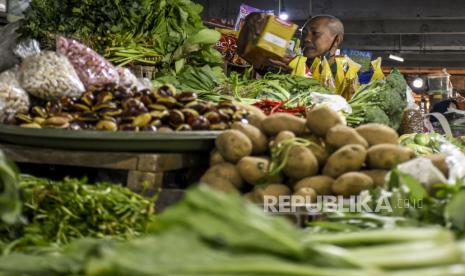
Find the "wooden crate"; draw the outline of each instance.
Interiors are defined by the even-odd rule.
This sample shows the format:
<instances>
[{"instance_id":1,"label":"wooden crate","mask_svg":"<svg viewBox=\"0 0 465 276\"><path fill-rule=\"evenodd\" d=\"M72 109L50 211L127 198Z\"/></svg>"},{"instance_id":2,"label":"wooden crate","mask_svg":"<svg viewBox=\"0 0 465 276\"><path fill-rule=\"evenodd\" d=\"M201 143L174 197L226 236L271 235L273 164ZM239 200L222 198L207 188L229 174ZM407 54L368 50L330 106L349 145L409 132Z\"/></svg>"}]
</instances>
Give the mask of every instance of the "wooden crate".
<instances>
[{"instance_id":1,"label":"wooden crate","mask_svg":"<svg viewBox=\"0 0 465 276\"><path fill-rule=\"evenodd\" d=\"M9 159L18 163L24 163L50 165L70 166L100 169L120 170L127 171L127 176L126 183L127 187L134 191L139 193L144 190L144 184L148 187L145 191L150 195L161 189L165 178L171 174L185 173L191 177L186 177L190 181L195 182L200 174L207 168L208 159L205 155L190 153L186 154L170 153L155 153L105 152L77 151L42 148L4 144L0 144L0 148ZM192 183L183 183L185 186Z\"/></svg>"}]
</instances>

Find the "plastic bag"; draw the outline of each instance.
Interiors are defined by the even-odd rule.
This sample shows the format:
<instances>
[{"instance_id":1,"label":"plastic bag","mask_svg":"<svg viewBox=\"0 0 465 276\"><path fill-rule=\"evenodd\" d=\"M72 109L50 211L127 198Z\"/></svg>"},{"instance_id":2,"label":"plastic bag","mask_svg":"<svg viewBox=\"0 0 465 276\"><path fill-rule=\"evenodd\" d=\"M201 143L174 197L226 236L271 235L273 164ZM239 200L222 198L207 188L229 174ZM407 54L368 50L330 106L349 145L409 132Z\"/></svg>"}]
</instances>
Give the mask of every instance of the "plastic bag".
<instances>
[{"instance_id":1,"label":"plastic bag","mask_svg":"<svg viewBox=\"0 0 465 276\"><path fill-rule=\"evenodd\" d=\"M322 69L320 77L320 80L319 80L322 85L327 88L331 91L334 91L335 87L334 77L333 76L330 65L326 58L324 58L321 64Z\"/></svg>"},{"instance_id":2,"label":"plastic bag","mask_svg":"<svg viewBox=\"0 0 465 276\"><path fill-rule=\"evenodd\" d=\"M401 172L409 174L412 176L427 188L431 188L432 185L439 183L447 183L447 181L439 169L435 167L430 159L422 158L417 158L401 164L397 167Z\"/></svg>"},{"instance_id":3,"label":"plastic bag","mask_svg":"<svg viewBox=\"0 0 465 276\"><path fill-rule=\"evenodd\" d=\"M12 116L17 113L27 113L30 106L30 102L28 94L21 87L16 77L16 72L13 70L9 70L0 74L0 122L4 122L8 118Z\"/></svg>"},{"instance_id":4,"label":"plastic bag","mask_svg":"<svg viewBox=\"0 0 465 276\"><path fill-rule=\"evenodd\" d=\"M338 95L333 95L317 93L318 92L312 92L311 95L311 100L312 104L316 105L320 105L322 104L327 106L337 112L352 113L352 109L350 105L344 98Z\"/></svg>"},{"instance_id":5,"label":"plastic bag","mask_svg":"<svg viewBox=\"0 0 465 276\"><path fill-rule=\"evenodd\" d=\"M98 90L103 89L109 86L116 86L119 82L119 75L116 68L109 62L94 51L86 46L74 40L64 38L60 36L57 40L57 52L66 56L73 66L82 82L87 90Z\"/></svg>"},{"instance_id":6,"label":"plastic bag","mask_svg":"<svg viewBox=\"0 0 465 276\"><path fill-rule=\"evenodd\" d=\"M385 78L385 76L382 70L381 66L382 62L382 58L380 57L376 58L378 59L372 61L371 63L373 70L373 74L370 82L372 82L378 80L384 80Z\"/></svg>"},{"instance_id":7,"label":"plastic bag","mask_svg":"<svg viewBox=\"0 0 465 276\"><path fill-rule=\"evenodd\" d=\"M361 65L355 62L348 57L346 57L348 67L347 72L343 81L343 82L341 90L341 96L348 100L350 100L355 92L359 87L360 86L358 77L358 73L361 67Z\"/></svg>"},{"instance_id":8,"label":"plastic bag","mask_svg":"<svg viewBox=\"0 0 465 276\"><path fill-rule=\"evenodd\" d=\"M21 61L20 57L19 57L14 54L14 50L17 44L17 39L19 35L16 31L19 26L19 23L11 23L0 29L0 72L7 70L20 63Z\"/></svg>"},{"instance_id":9,"label":"plastic bag","mask_svg":"<svg viewBox=\"0 0 465 276\"><path fill-rule=\"evenodd\" d=\"M291 73L292 75L301 76L306 76L306 65L307 57L301 56L297 56L289 63L289 67L292 68L292 72Z\"/></svg>"},{"instance_id":10,"label":"plastic bag","mask_svg":"<svg viewBox=\"0 0 465 276\"><path fill-rule=\"evenodd\" d=\"M241 4L240 7L239 12L235 25L235 30L238 31L241 29L244 21L247 16L248 15L255 12L261 13L274 14L274 11L272 10L262 10L249 6L245 4Z\"/></svg>"},{"instance_id":11,"label":"plastic bag","mask_svg":"<svg viewBox=\"0 0 465 276\"><path fill-rule=\"evenodd\" d=\"M315 57L313 61L310 70L311 70L313 79L317 80L318 82L320 79L320 75L321 63L321 59L319 57Z\"/></svg>"},{"instance_id":12,"label":"plastic bag","mask_svg":"<svg viewBox=\"0 0 465 276\"><path fill-rule=\"evenodd\" d=\"M58 54L54 52L47 51L27 57L23 61L19 70L19 80L20 84L28 93L41 99L48 100L62 96L77 97L81 96L85 90L83 85L73 67L65 56Z\"/></svg>"},{"instance_id":13,"label":"plastic bag","mask_svg":"<svg viewBox=\"0 0 465 276\"><path fill-rule=\"evenodd\" d=\"M345 69L344 71L345 66L347 63L347 59L344 57L336 57L335 59L336 65L337 71L336 69L335 82L335 88L336 94L339 94L339 96L342 92L343 83L345 75Z\"/></svg>"},{"instance_id":14,"label":"plastic bag","mask_svg":"<svg viewBox=\"0 0 465 276\"><path fill-rule=\"evenodd\" d=\"M118 67L117 69L119 76L119 86L124 87L130 89L134 89L138 91L145 89L147 89L146 85L142 84L137 78L128 68Z\"/></svg>"}]
</instances>

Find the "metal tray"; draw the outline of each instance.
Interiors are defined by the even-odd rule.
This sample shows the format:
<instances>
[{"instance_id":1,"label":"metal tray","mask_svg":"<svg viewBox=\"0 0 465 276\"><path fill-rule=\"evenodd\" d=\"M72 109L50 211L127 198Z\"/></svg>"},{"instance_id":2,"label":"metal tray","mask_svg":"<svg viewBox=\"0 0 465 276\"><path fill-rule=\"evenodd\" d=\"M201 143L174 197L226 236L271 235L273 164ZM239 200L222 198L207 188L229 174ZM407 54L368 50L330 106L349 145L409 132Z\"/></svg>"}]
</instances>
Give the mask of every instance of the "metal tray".
<instances>
[{"instance_id":1,"label":"metal tray","mask_svg":"<svg viewBox=\"0 0 465 276\"><path fill-rule=\"evenodd\" d=\"M7 142L12 144L52 148L78 150L111 151L115 151L126 152L130 151L143 152L171 152L175 153L188 152L201 152L211 150L214 146L214 140L222 132L218 131L197 131L165 133L149 132L113 132L82 130L44 129L29 129L16 126L4 125L0 124L0 141Z\"/></svg>"}]
</instances>

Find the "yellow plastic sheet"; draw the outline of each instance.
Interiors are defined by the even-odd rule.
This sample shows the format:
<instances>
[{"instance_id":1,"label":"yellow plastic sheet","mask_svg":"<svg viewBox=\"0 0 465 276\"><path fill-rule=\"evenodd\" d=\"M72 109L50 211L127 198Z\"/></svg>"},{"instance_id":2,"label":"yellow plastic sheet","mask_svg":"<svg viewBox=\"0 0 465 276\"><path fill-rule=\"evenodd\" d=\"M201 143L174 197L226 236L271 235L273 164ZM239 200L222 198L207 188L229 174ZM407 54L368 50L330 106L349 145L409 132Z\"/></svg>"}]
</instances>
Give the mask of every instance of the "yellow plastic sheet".
<instances>
[{"instance_id":1,"label":"yellow plastic sheet","mask_svg":"<svg viewBox=\"0 0 465 276\"><path fill-rule=\"evenodd\" d=\"M331 69L331 67L327 59L325 57L321 63L322 69L319 81L322 85L327 88L331 91L334 91L335 89L335 84L333 75Z\"/></svg>"},{"instance_id":2,"label":"yellow plastic sheet","mask_svg":"<svg viewBox=\"0 0 465 276\"><path fill-rule=\"evenodd\" d=\"M307 57L301 56L297 56L289 63L289 67L293 69L292 70L291 74L293 75L302 76L306 76L306 65Z\"/></svg>"},{"instance_id":3,"label":"yellow plastic sheet","mask_svg":"<svg viewBox=\"0 0 465 276\"><path fill-rule=\"evenodd\" d=\"M320 78L321 60L319 57L316 57L313 61L313 62L310 69L311 69L311 71L313 79L318 80L319 82Z\"/></svg>"},{"instance_id":4,"label":"yellow plastic sheet","mask_svg":"<svg viewBox=\"0 0 465 276\"><path fill-rule=\"evenodd\" d=\"M348 69L345 76L342 87L342 90L340 95L346 99L346 100L350 100L352 97L355 91L359 88L360 84L358 78L358 73L361 69L361 65L355 62L348 57L346 57L348 64Z\"/></svg>"}]
</instances>

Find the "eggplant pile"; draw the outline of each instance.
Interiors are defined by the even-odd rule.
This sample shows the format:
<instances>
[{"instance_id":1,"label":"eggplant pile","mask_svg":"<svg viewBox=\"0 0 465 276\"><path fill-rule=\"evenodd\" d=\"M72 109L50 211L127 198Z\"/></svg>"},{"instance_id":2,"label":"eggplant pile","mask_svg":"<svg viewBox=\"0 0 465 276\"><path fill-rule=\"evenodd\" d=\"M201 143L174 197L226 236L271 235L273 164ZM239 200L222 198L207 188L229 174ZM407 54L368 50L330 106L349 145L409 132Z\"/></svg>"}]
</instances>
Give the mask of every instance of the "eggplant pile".
<instances>
[{"instance_id":1,"label":"eggplant pile","mask_svg":"<svg viewBox=\"0 0 465 276\"><path fill-rule=\"evenodd\" d=\"M247 121L248 115L246 111L239 108L231 102L221 102L217 104L200 100L195 92L184 92L177 94L175 88L170 85L165 85L154 91L147 89L135 91L119 87L108 87L102 91L86 92L79 98L65 97L32 106L27 114L20 113L6 120L7 124L14 124L26 128L55 128L79 130L127 131L158 131L223 130L228 129L233 122L240 121Z\"/></svg>"}]
</instances>

